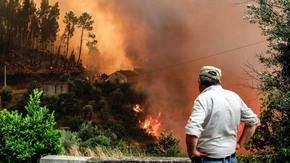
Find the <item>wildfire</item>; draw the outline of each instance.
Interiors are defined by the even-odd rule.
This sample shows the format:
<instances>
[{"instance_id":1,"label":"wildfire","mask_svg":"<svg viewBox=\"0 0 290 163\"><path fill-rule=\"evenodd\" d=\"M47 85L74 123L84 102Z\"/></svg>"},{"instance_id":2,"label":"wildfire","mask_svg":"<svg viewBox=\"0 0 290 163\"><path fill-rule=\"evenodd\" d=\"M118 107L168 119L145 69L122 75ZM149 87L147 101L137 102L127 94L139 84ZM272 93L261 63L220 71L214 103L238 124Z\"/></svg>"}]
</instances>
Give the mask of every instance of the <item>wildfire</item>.
<instances>
[{"instance_id":1,"label":"wildfire","mask_svg":"<svg viewBox=\"0 0 290 163\"><path fill-rule=\"evenodd\" d=\"M156 137L158 137L160 133L160 129L161 125L159 118L160 120L161 113L159 113L157 117L149 116L147 117L143 123L141 123L141 128L145 129L145 130L147 133Z\"/></svg>"},{"instance_id":2,"label":"wildfire","mask_svg":"<svg viewBox=\"0 0 290 163\"><path fill-rule=\"evenodd\" d=\"M135 106L134 104L133 110L138 113L140 112L144 112L143 111L140 106L141 105L137 104Z\"/></svg>"}]
</instances>

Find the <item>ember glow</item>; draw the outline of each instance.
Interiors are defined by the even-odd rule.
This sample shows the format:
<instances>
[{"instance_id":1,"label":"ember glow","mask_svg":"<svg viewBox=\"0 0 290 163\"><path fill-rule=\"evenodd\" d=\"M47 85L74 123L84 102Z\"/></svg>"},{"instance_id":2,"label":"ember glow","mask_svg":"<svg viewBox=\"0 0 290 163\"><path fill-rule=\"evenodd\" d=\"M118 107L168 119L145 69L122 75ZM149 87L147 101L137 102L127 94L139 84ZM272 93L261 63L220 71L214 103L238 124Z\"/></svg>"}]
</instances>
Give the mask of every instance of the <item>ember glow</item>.
<instances>
[{"instance_id":1,"label":"ember glow","mask_svg":"<svg viewBox=\"0 0 290 163\"><path fill-rule=\"evenodd\" d=\"M138 104L134 105L133 110L137 113L143 112L143 111L140 106L141 105Z\"/></svg>"},{"instance_id":2,"label":"ember glow","mask_svg":"<svg viewBox=\"0 0 290 163\"><path fill-rule=\"evenodd\" d=\"M159 137L161 125L160 119L161 113L159 113L158 116L154 117L155 116L148 116L145 120L141 125L141 128L145 129L146 132L151 135L157 137Z\"/></svg>"}]
</instances>

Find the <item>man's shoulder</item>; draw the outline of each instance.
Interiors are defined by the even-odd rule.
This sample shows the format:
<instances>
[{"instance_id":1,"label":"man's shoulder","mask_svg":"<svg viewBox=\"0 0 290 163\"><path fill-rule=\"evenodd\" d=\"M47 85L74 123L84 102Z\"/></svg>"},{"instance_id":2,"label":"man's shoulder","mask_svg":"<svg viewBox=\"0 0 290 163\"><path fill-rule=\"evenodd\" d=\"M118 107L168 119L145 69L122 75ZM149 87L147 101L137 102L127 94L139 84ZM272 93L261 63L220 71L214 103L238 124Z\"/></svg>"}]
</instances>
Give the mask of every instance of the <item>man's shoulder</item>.
<instances>
[{"instance_id":1,"label":"man's shoulder","mask_svg":"<svg viewBox=\"0 0 290 163\"><path fill-rule=\"evenodd\" d=\"M236 98L240 98L240 96L235 92L227 89L221 88L223 89L215 90L211 90L204 92L203 92L197 97L200 98L207 98L216 97L218 95L222 96L226 95L227 96L231 96Z\"/></svg>"},{"instance_id":2,"label":"man's shoulder","mask_svg":"<svg viewBox=\"0 0 290 163\"><path fill-rule=\"evenodd\" d=\"M231 90L225 89L223 89L224 93L231 94L237 96L239 96L237 93Z\"/></svg>"},{"instance_id":3,"label":"man's shoulder","mask_svg":"<svg viewBox=\"0 0 290 163\"><path fill-rule=\"evenodd\" d=\"M240 100L242 98L235 92L227 89L223 89L224 96L225 95L229 97L233 97L232 98Z\"/></svg>"}]
</instances>

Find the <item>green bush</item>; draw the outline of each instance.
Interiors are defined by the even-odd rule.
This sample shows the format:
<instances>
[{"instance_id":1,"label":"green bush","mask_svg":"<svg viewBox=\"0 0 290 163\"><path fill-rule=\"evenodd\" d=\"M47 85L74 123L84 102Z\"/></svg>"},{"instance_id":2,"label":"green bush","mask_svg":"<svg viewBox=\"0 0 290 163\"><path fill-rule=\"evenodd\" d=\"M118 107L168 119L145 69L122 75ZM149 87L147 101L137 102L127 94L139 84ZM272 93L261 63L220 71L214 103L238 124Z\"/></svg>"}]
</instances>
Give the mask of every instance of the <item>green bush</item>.
<instances>
[{"instance_id":1,"label":"green bush","mask_svg":"<svg viewBox=\"0 0 290 163\"><path fill-rule=\"evenodd\" d=\"M15 111L10 111L4 110L0 112L0 157L2 161L7 162L34 162L38 161L40 157L49 154L57 154L62 152L62 149L60 141L60 133L54 129L55 122L53 114L45 107L40 106L40 99L42 92L36 89L30 97L28 103L25 108L28 113L24 116Z\"/></svg>"},{"instance_id":2,"label":"green bush","mask_svg":"<svg viewBox=\"0 0 290 163\"><path fill-rule=\"evenodd\" d=\"M40 89L41 88L40 84L36 81L32 81L29 85L26 92L24 94L21 98L17 103L17 104L9 109L17 111L22 114L25 115L27 114L27 111L25 107L30 98L30 95L34 93L32 92L36 89Z\"/></svg>"},{"instance_id":3,"label":"green bush","mask_svg":"<svg viewBox=\"0 0 290 163\"><path fill-rule=\"evenodd\" d=\"M80 140L76 132L72 132L63 130L60 130L61 136L61 140L60 138L61 143L64 148L65 151L69 151L69 150L73 145L77 145L75 146L79 145L80 141Z\"/></svg>"},{"instance_id":4,"label":"green bush","mask_svg":"<svg viewBox=\"0 0 290 163\"><path fill-rule=\"evenodd\" d=\"M159 137L157 142L151 143L153 144L148 145L147 149L147 153L157 156L165 156L172 157L176 156L180 153L179 144L179 140L173 136L174 135L170 132L171 133L166 133L162 132Z\"/></svg>"},{"instance_id":5,"label":"green bush","mask_svg":"<svg viewBox=\"0 0 290 163\"><path fill-rule=\"evenodd\" d=\"M112 146L113 144L112 142L117 139L117 136L113 133L109 131L104 130L97 126L91 125L93 124L88 124L84 123L78 133L79 138L82 140L81 144L80 144L82 147L93 148L97 146Z\"/></svg>"},{"instance_id":6,"label":"green bush","mask_svg":"<svg viewBox=\"0 0 290 163\"><path fill-rule=\"evenodd\" d=\"M108 137L104 135L100 135L96 137L96 139L97 143L103 146L109 146L111 143L111 139Z\"/></svg>"}]
</instances>

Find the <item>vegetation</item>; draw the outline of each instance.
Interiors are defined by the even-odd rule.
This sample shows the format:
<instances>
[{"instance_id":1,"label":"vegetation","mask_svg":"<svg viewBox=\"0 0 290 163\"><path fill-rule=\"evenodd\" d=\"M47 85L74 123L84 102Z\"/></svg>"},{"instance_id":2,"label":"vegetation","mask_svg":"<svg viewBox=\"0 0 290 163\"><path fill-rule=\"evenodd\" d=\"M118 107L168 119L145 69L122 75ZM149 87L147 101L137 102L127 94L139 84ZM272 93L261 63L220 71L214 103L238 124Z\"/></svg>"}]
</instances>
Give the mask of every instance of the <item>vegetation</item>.
<instances>
[{"instance_id":1,"label":"vegetation","mask_svg":"<svg viewBox=\"0 0 290 163\"><path fill-rule=\"evenodd\" d=\"M176 156L179 154L178 141L171 133L161 133L161 135L156 142L147 145L147 147L142 150L142 147L129 145L126 141L122 140L122 138L118 137L114 132L109 130L105 130L98 126L95 126L91 124L84 123L81 127L80 131L76 132L66 131L62 131L62 143L65 149L65 153L70 155L93 156L103 158L116 156L120 157L129 156Z\"/></svg>"},{"instance_id":2,"label":"vegetation","mask_svg":"<svg viewBox=\"0 0 290 163\"><path fill-rule=\"evenodd\" d=\"M42 92L36 89L30 97L26 107L27 113L25 117L17 112L4 110L0 112L0 153L1 161L8 162L36 162L41 156L49 154L57 154L62 152L62 147L59 138L61 137L60 133L54 129L55 123L54 116L47 108L40 105L40 99Z\"/></svg>"},{"instance_id":3,"label":"vegetation","mask_svg":"<svg viewBox=\"0 0 290 163\"><path fill-rule=\"evenodd\" d=\"M74 12L70 11L71 12L66 13L64 21L63 21L65 24L66 25L65 28L63 35L62 34L63 39L66 39L66 51L65 55L67 56L69 52L70 40L73 36L74 35L75 27L78 22L77 16L75 16Z\"/></svg>"},{"instance_id":4,"label":"vegetation","mask_svg":"<svg viewBox=\"0 0 290 163\"><path fill-rule=\"evenodd\" d=\"M60 11L58 3L50 4L48 0L41 0L39 9L34 1L35 0L24 0L20 1L16 0L0 0L0 66L7 65L8 74L33 74L37 72L40 73L59 73L63 74L77 71L81 69L80 60L84 37L88 38L86 45L90 48L95 48L97 42L95 38L95 35L90 32L87 36L83 34L86 31L92 31L93 27L93 22L92 18L87 12L78 17L71 11L66 14L63 21L65 25L65 28L62 35L59 37L59 19ZM70 47L70 41L73 36L76 26L80 29L82 35L81 36L78 61L75 60L75 50Z\"/></svg>"},{"instance_id":5,"label":"vegetation","mask_svg":"<svg viewBox=\"0 0 290 163\"><path fill-rule=\"evenodd\" d=\"M81 56L82 52L82 48L84 36L84 32L87 31L91 31L93 30L93 26L92 26L94 22L92 19L92 16L91 16L87 13L86 12L82 14L78 19L78 27L81 28L81 33L80 46L78 58L77 62L79 63L80 61ZM94 34L89 34L89 36L91 36Z\"/></svg>"},{"instance_id":6,"label":"vegetation","mask_svg":"<svg viewBox=\"0 0 290 163\"><path fill-rule=\"evenodd\" d=\"M77 79L70 82L70 92L61 95L57 97L44 97L43 101L51 110L55 112L57 121L59 126L67 126L73 131L79 131L83 122L89 122L101 126L105 129L113 131L118 137L122 137L128 140L140 142L143 141L153 141L154 137L146 133L145 130L140 128L140 121L144 121L145 117L145 112L135 112L132 107L136 104L138 104L146 106L146 96L143 92L137 91L131 86L129 84L99 83L92 84L88 81L83 79Z\"/></svg>"},{"instance_id":7,"label":"vegetation","mask_svg":"<svg viewBox=\"0 0 290 163\"><path fill-rule=\"evenodd\" d=\"M147 155L160 156L177 156L179 152L178 140L170 133L162 133L159 138L153 137L140 127L140 121L144 121L145 113L141 112L137 113L132 109L135 104L146 106L146 94L137 91L128 84L98 83L92 84L86 80L78 79L70 82L70 93L50 97L44 96L39 96L42 102L55 113L58 127L67 129L65 130L60 130L61 134L61 143L65 150L65 154L100 157L117 156L143 156ZM34 81L28 90L21 99L18 104L13 107L13 110L19 111L24 115L28 115L28 111L20 109L24 102L28 100L28 95L36 88L40 86Z\"/></svg>"},{"instance_id":8,"label":"vegetation","mask_svg":"<svg viewBox=\"0 0 290 163\"><path fill-rule=\"evenodd\" d=\"M268 68L267 70L259 73L260 81L261 79L260 89L263 96L262 100L263 108L261 114L261 125L255 134L251 144L254 151L263 151L267 153L267 151L272 151L272 155L271 159L275 161L284 160L290 160L290 135L288 134L290 127L290 65L290 8L290 1L286 0L259 0L257 4L248 6L248 17L251 23L257 23L267 38L269 49L266 55L261 55L259 58L261 62Z\"/></svg>"},{"instance_id":9,"label":"vegetation","mask_svg":"<svg viewBox=\"0 0 290 163\"><path fill-rule=\"evenodd\" d=\"M80 131L76 132L66 131L62 131L62 143L65 149L65 153L71 155L94 156L98 157L121 156L131 156L133 155L138 156L144 153L136 148L129 147L128 144L111 131L109 130L105 130L98 126L86 123L83 123L81 127Z\"/></svg>"},{"instance_id":10,"label":"vegetation","mask_svg":"<svg viewBox=\"0 0 290 163\"><path fill-rule=\"evenodd\" d=\"M0 91L1 104L3 107L7 107L8 103L12 100L12 89L9 87L3 87Z\"/></svg>"},{"instance_id":11,"label":"vegetation","mask_svg":"<svg viewBox=\"0 0 290 163\"><path fill-rule=\"evenodd\" d=\"M163 132L158 139L158 141L153 143L153 144L148 145L147 150L147 152L151 154L151 155L160 156L172 156L170 157L177 156L180 152L179 146L179 141L178 139L174 137L172 133L167 133Z\"/></svg>"}]
</instances>

